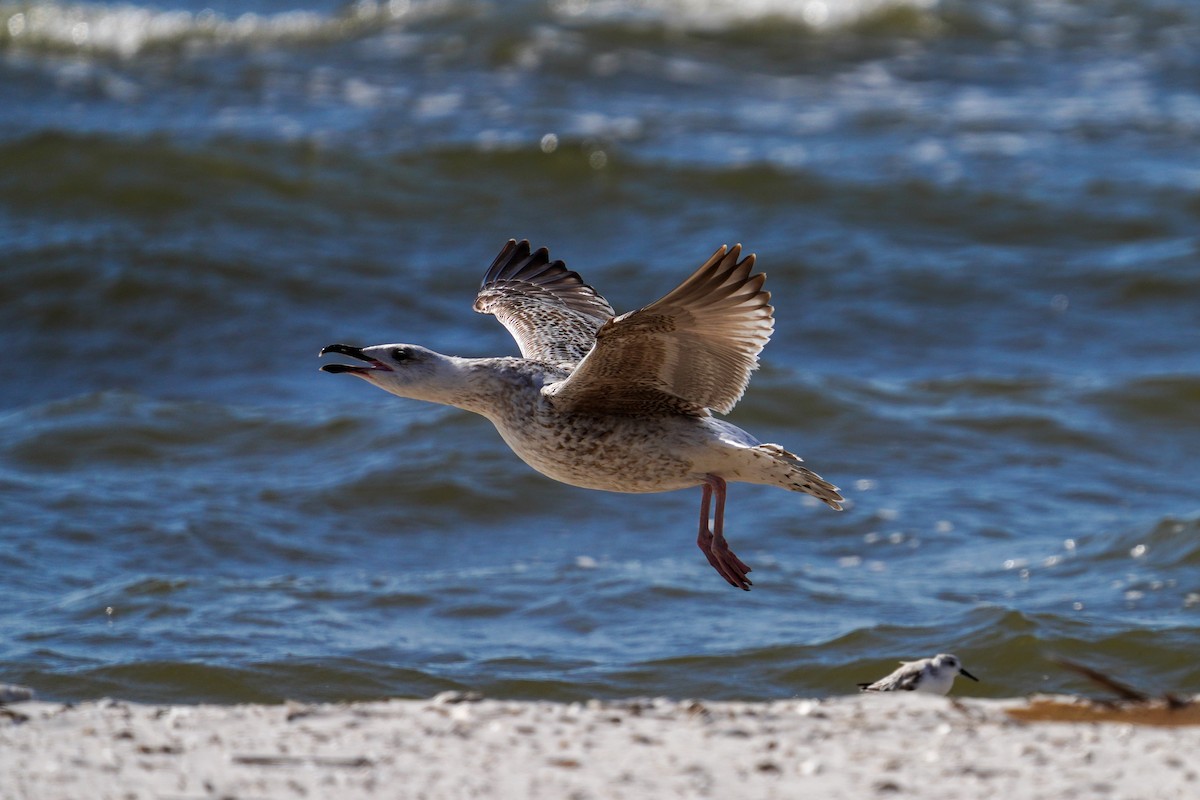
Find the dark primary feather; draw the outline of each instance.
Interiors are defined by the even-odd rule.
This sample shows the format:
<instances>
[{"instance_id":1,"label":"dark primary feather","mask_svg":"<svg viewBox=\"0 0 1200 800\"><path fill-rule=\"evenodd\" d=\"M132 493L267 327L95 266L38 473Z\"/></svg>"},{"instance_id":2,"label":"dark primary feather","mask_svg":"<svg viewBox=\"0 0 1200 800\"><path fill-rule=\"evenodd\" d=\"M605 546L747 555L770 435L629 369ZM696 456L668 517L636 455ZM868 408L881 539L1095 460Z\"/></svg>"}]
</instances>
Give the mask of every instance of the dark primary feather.
<instances>
[{"instance_id":1,"label":"dark primary feather","mask_svg":"<svg viewBox=\"0 0 1200 800\"><path fill-rule=\"evenodd\" d=\"M615 314L607 301L560 260L551 261L546 247L532 252L528 241L509 240L486 273L474 305L475 311L494 315L511 333L525 358L553 363L569 367L580 361L593 346L597 330Z\"/></svg>"}]
</instances>

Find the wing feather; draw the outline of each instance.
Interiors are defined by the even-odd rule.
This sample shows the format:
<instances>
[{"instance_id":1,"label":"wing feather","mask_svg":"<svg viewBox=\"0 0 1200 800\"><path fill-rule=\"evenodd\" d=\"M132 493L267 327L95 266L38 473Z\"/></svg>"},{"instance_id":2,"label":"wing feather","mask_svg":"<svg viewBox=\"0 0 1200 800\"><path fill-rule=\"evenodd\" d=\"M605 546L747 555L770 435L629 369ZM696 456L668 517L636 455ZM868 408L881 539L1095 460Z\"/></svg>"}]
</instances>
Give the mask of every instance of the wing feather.
<instances>
[{"instance_id":1,"label":"wing feather","mask_svg":"<svg viewBox=\"0 0 1200 800\"><path fill-rule=\"evenodd\" d=\"M615 315L607 301L560 260L551 261L546 247L532 252L528 241L509 240L499 253L486 274L474 304L475 311L496 316L515 339L523 357L570 367L582 360L594 344L596 331Z\"/></svg>"},{"instance_id":2,"label":"wing feather","mask_svg":"<svg viewBox=\"0 0 1200 800\"><path fill-rule=\"evenodd\" d=\"M595 345L568 378L544 390L563 408L580 412L627 414L682 413L704 416L713 411L727 414L742 396L774 327L769 293L763 289L765 274L751 274L756 259L753 253L740 260L741 245L720 248L694 274L660 300L642 308L607 321L595 332Z\"/></svg>"}]
</instances>

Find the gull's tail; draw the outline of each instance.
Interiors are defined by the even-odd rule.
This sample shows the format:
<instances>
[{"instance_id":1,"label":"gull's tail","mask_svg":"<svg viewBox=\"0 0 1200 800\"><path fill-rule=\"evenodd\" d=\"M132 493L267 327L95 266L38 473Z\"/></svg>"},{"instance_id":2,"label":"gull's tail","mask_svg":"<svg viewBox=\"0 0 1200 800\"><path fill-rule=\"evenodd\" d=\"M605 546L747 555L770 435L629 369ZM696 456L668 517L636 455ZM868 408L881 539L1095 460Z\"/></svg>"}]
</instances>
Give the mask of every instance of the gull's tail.
<instances>
[{"instance_id":1,"label":"gull's tail","mask_svg":"<svg viewBox=\"0 0 1200 800\"><path fill-rule=\"evenodd\" d=\"M839 489L805 466L800 458L777 444L765 443L748 448L745 452L752 457L755 479L742 478L738 479L777 486L793 491L802 492L818 498L835 510L842 510L843 497L839 493Z\"/></svg>"}]
</instances>

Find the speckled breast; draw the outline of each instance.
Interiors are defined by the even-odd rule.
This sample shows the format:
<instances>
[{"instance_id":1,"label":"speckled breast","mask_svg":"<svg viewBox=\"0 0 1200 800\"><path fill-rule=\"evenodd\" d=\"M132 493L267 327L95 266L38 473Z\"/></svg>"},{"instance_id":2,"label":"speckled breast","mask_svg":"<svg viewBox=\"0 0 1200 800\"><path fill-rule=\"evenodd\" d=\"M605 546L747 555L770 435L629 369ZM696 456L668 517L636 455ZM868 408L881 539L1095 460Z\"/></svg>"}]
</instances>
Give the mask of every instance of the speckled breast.
<instances>
[{"instance_id":1,"label":"speckled breast","mask_svg":"<svg viewBox=\"0 0 1200 800\"><path fill-rule=\"evenodd\" d=\"M693 470L691 456L703 442L703 433L697 421L676 417L635 418L631 417L567 415L555 413L547 404L542 404L532 415L523 419L495 421L500 434L519 457L539 472L561 482L585 488L636 493L668 491L699 485L702 477Z\"/></svg>"}]
</instances>

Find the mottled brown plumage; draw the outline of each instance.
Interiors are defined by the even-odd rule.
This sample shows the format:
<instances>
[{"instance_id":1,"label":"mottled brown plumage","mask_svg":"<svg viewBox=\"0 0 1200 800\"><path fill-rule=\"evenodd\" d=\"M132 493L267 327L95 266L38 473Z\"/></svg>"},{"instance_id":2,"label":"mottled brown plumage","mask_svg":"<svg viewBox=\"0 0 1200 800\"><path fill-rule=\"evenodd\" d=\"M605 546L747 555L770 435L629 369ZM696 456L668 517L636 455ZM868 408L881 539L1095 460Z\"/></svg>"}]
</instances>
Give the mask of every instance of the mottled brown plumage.
<instances>
[{"instance_id":1,"label":"mottled brown plumage","mask_svg":"<svg viewBox=\"0 0 1200 800\"><path fill-rule=\"evenodd\" d=\"M709 412L728 413L744 393L761 351L774 331L770 294L763 289L765 274L751 275L755 260L753 253L740 261L741 246L722 247L684 283L653 304L617 317L604 299L560 261L550 262L545 248L530 255L528 242L509 241L489 270L475 304L475 310L496 315L515 337L524 357L574 367L570 375L547 392L565 412L632 415L682 413L705 417Z\"/></svg>"},{"instance_id":2,"label":"mottled brown plumage","mask_svg":"<svg viewBox=\"0 0 1200 800\"><path fill-rule=\"evenodd\" d=\"M477 311L495 315L515 337L523 358L462 358L442 355L416 345L328 346L321 353L340 353L367 363L363 365L327 364L325 371L353 374L399 396L452 405L486 416L521 460L547 476L574 486L620 492L659 492L701 485L702 495L697 543L712 566L734 587L749 589L749 568L730 549L722 532L727 480L766 484L811 494L840 511L839 490L803 465L800 458L777 444L762 443L743 430L711 415L730 411L743 394L774 324L763 274L752 274L754 255L742 258L740 245L719 248L693 275L657 302L617 317L606 300L560 261L551 261L548 252L510 239L488 270L474 306Z\"/></svg>"},{"instance_id":3,"label":"mottled brown plumage","mask_svg":"<svg viewBox=\"0 0 1200 800\"><path fill-rule=\"evenodd\" d=\"M495 315L517 341L523 357L531 360L548 362L570 368L583 358L592 347L598 329L614 317L613 308L574 272L567 269L561 260L550 261L547 248L531 253L528 241L509 240L487 272L474 305L477 312Z\"/></svg>"}]
</instances>

